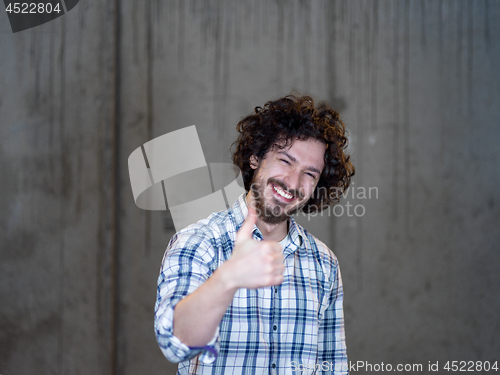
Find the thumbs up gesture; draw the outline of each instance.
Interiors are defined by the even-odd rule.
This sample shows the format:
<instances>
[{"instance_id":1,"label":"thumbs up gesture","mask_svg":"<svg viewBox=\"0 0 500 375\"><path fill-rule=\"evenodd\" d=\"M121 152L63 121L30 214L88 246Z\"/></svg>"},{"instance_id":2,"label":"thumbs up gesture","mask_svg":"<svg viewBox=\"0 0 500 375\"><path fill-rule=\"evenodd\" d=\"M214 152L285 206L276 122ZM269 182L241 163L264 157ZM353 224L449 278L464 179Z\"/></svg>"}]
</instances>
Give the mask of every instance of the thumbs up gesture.
<instances>
[{"instance_id":1,"label":"thumbs up gesture","mask_svg":"<svg viewBox=\"0 0 500 375\"><path fill-rule=\"evenodd\" d=\"M257 216L255 210L251 207L248 208L249 213L245 221L236 235L235 247L231 258L223 264L231 279L233 285L237 288L242 288L257 289L257 288L281 284L284 278L283 275L284 268L283 261L282 249L278 242L270 241L258 241L253 239L252 234L253 228L257 220Z\"/></svg>"}]
</instances>

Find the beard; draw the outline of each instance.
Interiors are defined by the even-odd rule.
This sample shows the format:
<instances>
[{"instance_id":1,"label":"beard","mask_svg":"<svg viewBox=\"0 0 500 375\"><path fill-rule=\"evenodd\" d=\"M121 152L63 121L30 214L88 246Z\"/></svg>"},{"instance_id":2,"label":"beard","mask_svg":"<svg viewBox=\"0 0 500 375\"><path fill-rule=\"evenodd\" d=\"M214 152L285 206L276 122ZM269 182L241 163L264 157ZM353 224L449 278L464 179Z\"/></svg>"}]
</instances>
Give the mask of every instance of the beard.
<instances>
[{"instance_id":1,"label":"beard","mask_svg":"<svg viewBox=\"0 0 500 375\"><path fill-rule=\"evenodd\" d=\"M274 202L274 203L267 201L264 195L266 186L272 184L280 187L285 191L289 192L299 199L303 199L302 198L298 191L288 189L285 183L275 178L270 178L265 182L256 175L254 178L250 187L254 200L255 208L258 217L264 222L268 224L278 224L288 220L291 216L300 210L305 205L306 201L296 206L289 207L286 203L281 202L272 197L269 199Z\"/></svg>"}]
</instances>

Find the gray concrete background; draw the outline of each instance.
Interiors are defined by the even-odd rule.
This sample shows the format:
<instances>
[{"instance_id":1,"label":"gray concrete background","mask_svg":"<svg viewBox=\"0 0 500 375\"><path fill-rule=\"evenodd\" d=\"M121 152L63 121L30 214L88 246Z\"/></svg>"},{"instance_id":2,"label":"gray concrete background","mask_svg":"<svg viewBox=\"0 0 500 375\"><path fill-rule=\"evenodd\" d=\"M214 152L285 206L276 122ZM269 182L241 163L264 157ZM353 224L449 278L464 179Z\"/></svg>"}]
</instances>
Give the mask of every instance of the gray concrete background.
<instances>
[{"instance_id":1,"label":"gray concrete background","mask_svg":"<svg viewBox=\"0 0 500 375\"><path fill-rule=\"evenodd\" d=\"M67 15L38 27L12 35L6 14L0 14L0 244L0 374L174 374L176 367L163 358L155 341L152 325L157 273L166 244L174 231L169 212L145 212L134 206L127 170L127 156L141 144L164 133L195 124L208 162L229 162L229 147L235 136L235 124L256 106L296 89L328 101L340 111L350 132L350 150L357 172L347 198L341 203L343 210L303 223L330 246L340 260L345 289L345 317L349 360L378 364L423 364L425 374L428 362L463 361L500 361L500 126L500 2L491 1L246 1L238 4L228 1L83 1Z\"/></svg>"}]
</instances>

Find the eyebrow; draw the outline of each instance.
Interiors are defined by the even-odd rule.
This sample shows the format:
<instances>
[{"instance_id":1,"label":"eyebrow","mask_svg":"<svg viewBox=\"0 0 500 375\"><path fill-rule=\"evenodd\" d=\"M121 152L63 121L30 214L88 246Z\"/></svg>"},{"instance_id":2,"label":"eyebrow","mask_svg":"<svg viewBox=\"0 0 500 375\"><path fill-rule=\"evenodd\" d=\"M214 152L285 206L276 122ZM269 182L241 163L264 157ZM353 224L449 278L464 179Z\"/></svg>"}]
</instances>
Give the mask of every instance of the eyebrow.
<instances>
[{"instance_id":1,"label":"eyebrow","mask_svg":"<svg viewBox=\"0 0 500 375\"><path fill-rule=\"evenodd\" d=\"M282 154L286 155L289 159L295 163L297 163L298 162L296 158L291 155L287 152L282 150L277 152L278 154ZM314 172L318 173L320 176L322 172L316 168L311 166L308 166L306 169L311 171Z\"/></svg>"}]
</instances>

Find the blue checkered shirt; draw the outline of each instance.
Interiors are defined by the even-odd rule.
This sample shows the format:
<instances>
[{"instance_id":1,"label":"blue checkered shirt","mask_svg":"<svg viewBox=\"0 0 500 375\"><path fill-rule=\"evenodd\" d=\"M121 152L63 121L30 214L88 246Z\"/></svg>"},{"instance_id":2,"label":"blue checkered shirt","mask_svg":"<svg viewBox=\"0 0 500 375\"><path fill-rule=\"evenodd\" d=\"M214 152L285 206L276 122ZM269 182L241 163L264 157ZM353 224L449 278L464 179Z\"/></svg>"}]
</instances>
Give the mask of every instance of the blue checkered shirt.
<instances>
[{"instance_id":1,"label":"blue checkered shirt","mask_svg":"<svg viewBox=\"0 0 500 375\"><path fill-rule=\"evenodd\" d=\"M238 288L211 342L201 348L190 348L173 335L173 314L175 306L181 299L194 291L209 278L220 265L231 257L236 235L248 212L243 194L230 209L212 214L207 218L180 231L172 237L164 256L158 281L157 298L155 309L155 332L161 351L171 362L179 362L178 374L310 374L314 373L337 374L348 374L348 368L344 329L343 306L343 290L339 266L335 255L320 241L311 235L291 218L289 227L290 243L283 251L285 267L283 283L279 286L254 289ZM263 240L262 234L255 225L253 232L254 240Z\"/></svg>"}]
</instances>

